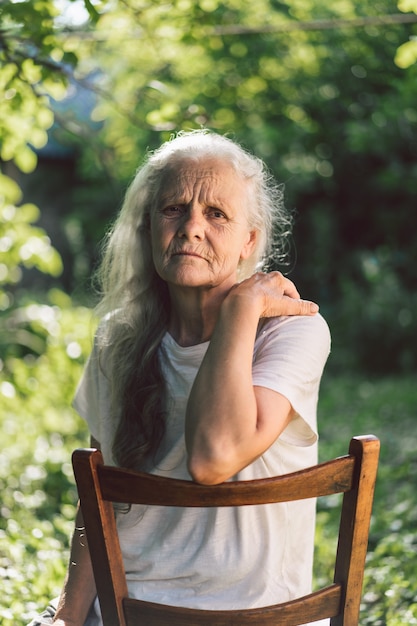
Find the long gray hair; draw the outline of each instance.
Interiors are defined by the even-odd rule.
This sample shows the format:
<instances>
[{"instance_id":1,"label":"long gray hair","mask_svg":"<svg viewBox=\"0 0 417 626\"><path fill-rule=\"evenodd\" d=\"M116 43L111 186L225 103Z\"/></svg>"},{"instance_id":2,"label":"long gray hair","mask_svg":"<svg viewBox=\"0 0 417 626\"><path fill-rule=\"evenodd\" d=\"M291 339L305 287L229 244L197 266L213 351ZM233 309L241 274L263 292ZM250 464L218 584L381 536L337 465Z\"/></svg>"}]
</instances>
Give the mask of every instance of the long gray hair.
<instances>
[{"instance_id":1,"label":"long gray hair","mask_svg":"<svg viewBox=\"0 0 417 626\"><path fill-rule=\"evenodd\" d=\"M101 296L97 311L99 317L104 318L99 335L103 371L109 380L111 389L111 411L118 425L113 443L113 456L116 463L124 467L139 468L154 456L165 432L165 388L158 357L158 349L168 326L170 311L170 303L167 286L157 274L153 265L149 226L150 214L154 208L163 185L166 168L185 159L198 161L213 158L229 163L248 186L248 205L246 209L251 230L257 230L257 243L252 255L241 263L238 269L238 279L243 280L262 267L267 259L282 260L286 253L286 241L291 229L291 219L284 207L282 188L277 185L262 161L247 152L231 139L203 130L180 133L148 155L128 188L122 208L104 243L102 263L97 273Z\"/></svg>"}]
</instances>

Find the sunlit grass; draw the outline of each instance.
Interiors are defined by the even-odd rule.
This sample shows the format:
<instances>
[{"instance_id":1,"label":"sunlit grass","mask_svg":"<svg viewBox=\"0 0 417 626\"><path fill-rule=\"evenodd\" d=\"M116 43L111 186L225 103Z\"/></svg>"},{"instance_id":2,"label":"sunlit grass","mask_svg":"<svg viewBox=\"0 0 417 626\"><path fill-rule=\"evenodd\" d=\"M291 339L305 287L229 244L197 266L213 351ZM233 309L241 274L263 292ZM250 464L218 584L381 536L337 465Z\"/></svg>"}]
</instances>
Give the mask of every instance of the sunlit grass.
<instances>
[{"instance_id":1,"label":"sunlit grass","mask_svg":"<svg viewBox=\"0 0 417 626\"><path fill-rule=\"evenodd\" d=\"M372 433L381 439L381 452L372 518L361 614L360 625L395 626L417 624L417 582L415 576L417 553L417 423L417 387L413 377L369 380L353 375L336 378L329 376L324 377L320 405L321 436L320 455L321 460L346 453L351 436ZM316 575L319 583L329 575L330 547L334 545L337 521L335 513L331 507L319 507L316 541L318 555L322 564Z\"/></svg>"}]
</instances>

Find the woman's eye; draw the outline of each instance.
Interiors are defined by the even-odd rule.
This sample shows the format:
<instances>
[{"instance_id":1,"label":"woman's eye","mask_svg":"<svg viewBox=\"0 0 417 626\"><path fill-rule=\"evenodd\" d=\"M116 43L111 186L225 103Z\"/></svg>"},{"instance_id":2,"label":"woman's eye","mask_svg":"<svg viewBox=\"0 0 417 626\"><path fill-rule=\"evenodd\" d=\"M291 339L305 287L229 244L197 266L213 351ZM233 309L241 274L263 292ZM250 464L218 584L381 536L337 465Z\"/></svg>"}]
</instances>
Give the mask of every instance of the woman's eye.
<instances>
[{"instance_id":1,"label":"woman's eye","mask_svg":"<svg viewBox=\"0 0 417 626\"><path fill-rule=\"evenodd\" d=\"M177 205L172 205L174 206L169 206L164 208L162 212L166 215L171 216L175 216L181 213L181 207Z\"/></svg>"},{"instance_id":2,"label":"woman's eye","mask_svg":"<svg viewBox=\"0 0 417 626\"><path fill-rule=\"evenodd\" d=\"M225 219L226 217L224 213L221 210L217 209L212 209L211 212L212 217L216 218L217 219Z\"/></svg>"}]
</instances>

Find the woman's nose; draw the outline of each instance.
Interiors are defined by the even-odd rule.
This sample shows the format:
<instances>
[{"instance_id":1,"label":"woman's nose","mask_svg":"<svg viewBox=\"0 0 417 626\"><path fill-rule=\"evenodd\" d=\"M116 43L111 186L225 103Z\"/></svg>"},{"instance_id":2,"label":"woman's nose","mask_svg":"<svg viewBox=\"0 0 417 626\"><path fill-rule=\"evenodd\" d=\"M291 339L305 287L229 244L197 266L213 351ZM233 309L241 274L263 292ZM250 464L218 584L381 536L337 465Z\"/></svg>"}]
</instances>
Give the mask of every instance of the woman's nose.
<instances>
[{"instance_id":1,"label":"woman's nose","mask_svg":"<svg viewBox=\"0 0 417 626\"><path fill-rule=\"evenodd\" d=\"M180 224L178 233L180 237L191 239L196 239L200 240L204 238L204 234L205 230L204 225L204 217L201 212L197 211L193 209L189 209L189 210L185 212Z\"/></svg>"}]
</instances>

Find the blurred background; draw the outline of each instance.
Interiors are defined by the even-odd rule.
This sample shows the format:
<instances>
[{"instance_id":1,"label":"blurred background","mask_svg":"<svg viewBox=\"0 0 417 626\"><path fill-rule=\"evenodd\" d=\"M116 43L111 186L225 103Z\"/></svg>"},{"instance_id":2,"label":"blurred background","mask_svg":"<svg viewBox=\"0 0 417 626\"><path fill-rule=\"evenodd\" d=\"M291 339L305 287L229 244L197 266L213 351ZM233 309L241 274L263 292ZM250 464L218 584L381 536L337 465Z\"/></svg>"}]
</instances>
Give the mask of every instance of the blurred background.
<instances>
[{"instance_id":1,"label":"blurred background","mask_svg":"<svg viewBox=\"0 0 417 626\"><path fill-rule=\"evenodd\" d=\"M0 423L3 445L0 451L0 581L5 591L0 598L0 617L4 626L24 624L62 585L76 497L70 462L71 449L87 443L85 427L69 406L91 346L94 329L92 276L100 254L100 243L120 206L126 188L148 149L154 149L178 130L205 127L233 137L264 160L285 189L286 205L294 214L294 232L287 266L277 267L295 281L303 297L317 301L332 330L333 348L323 381L319 411L323 458L346 452L350 436L372 431L382 439L382 455L361 624L417 625L417 584L413 575L417 550L416 443L417 382L417 0L282 0L160 0L0 0ZM316 579L326 574L327 545L332 544L332 506L319 510L318 550L325 562Z\"/></svg>"}]
</instances>

